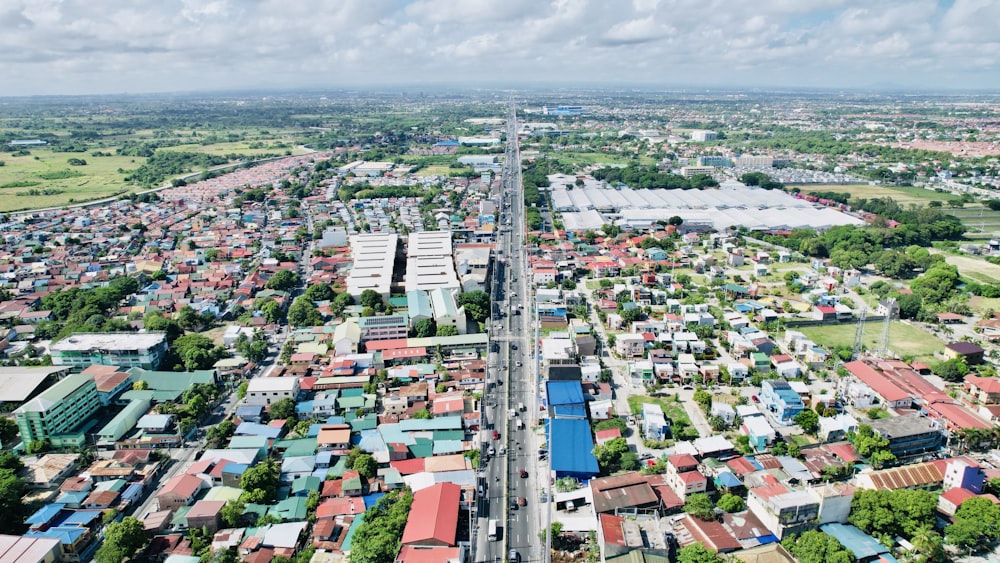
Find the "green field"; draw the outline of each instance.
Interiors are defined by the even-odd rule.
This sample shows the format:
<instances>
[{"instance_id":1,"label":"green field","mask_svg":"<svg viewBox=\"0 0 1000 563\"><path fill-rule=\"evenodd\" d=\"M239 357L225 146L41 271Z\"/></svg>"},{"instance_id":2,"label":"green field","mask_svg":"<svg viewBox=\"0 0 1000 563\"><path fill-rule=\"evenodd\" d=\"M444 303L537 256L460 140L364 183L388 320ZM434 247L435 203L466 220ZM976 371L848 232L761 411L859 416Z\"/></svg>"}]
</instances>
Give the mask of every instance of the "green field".
<instances>
[{"instance_id":1,"label":"green field","mask_svg":"<svg viewBox=\"0 0 1000 563\"><path fill-rule=\"evenodd\" d=\"M29 156L0 155L5 164L0 170L0 211L7 211L54 206L106 197L129 191L123 180L124 174L119 173L117 169L132 170L145 162L146 158L121 156L95 157L87 153L54 152L48 149L31 149ZM69 158L83 159L88 163L84 166L71 166L66 163ZM60 192L42 196L42 190L54 190ZM60 179L46 179L62 175L74 176Z\"/></svg>"},{"instance_id":2,"label":"green field","mask_svg":"<svg viewBox=\"0 0 1000 563\"><path fill-rule=\"evenodd\" d=\"M816 192L826 192L847 193L852 198L862 198L869 199L890 197L905 207L912 203L923 205L930 201L937 201L948 202L960 198L949 193L942 193L917 187L888 186L861 184L810 184L797 186L805 193Z\"/></svg>"},{"instance_id":3,"label":"green field","mask_svg":"<svg viewBox=\"0 0 1000 563\"><path fill-rule=\"evenodd\" d=\"M662 398L638 395L630 395L627 400L632 414L641 414L642 410L642 404L647 403L658 404L666 416L670 420L673 425L686 426L691 426L690 419L681 403Z\"/></svg>"},{"instance_id":4,"label":"green field","mask_svg":"<svg viewBox=\"0 0 1000 563\"><path fill-rule=\"evenodd\" d=\"M902 358L928 362L934 361L934 353L944 348L944 343L925 331L900 321L895 321L890 325L889 340L889 349ZM857 324L851 323L795 328L819 345L829 348L853 346ZM883 321L872 321L865 324L863 344L867 350L874 350L878 345L882 333Z\"/></svg>"},{"instance_id":5,"label":"green field","mask_svg":"<svg viewBox=\"0 0 1000 563\"><path fill-rule=\"evenodd\" d=\"M991 284L996 283L1000 283L1000 265L993 264L981 258L962 255L949 255L945 257L946 262L956 267L961 275L979 282Z\"/></svg>"}]
</instances>

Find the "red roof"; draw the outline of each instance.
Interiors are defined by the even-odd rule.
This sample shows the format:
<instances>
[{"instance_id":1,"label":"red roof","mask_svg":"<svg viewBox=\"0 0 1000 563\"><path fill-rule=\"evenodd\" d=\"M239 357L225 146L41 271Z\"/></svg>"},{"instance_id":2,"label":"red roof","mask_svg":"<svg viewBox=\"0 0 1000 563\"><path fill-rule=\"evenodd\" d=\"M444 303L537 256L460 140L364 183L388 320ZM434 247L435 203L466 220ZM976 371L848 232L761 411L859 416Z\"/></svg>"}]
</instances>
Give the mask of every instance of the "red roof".
<instances>
[{"instance_id":1,"label":"red roof","mask_svg":"<svg viewBox=\"0 0 1000 563\"><path fill-rule=\"evenodd\" d=\"M668 462L676 468L681 468L695 466L699 465L696 459L689 454L676 454L668 457Z\"/></svg>"},{"instance_id":2,"label":"red roof","mask_svg":"<svg viewBox=\"0 0 1000 563\"><path fill-rule=\"evenodd\" d=\"M383 360L402 359L409 358L422 357L426 356L427 352L425 347L417 347L411 348L390 349L384 350L382 354Z\"/></svg>"},{"instance_id":3,"label":"red roof","mask_svg":"<svg viewBox=\"0 0 1000 563\"><path fill-rule=\"evenodd\" d=\"M844 443L832 444L825 446L828 451L847 463L860 461L860 457L859 457L851 444L846 442Z\"/></svg>"},{"instance_id":4,"label":"red roof","mask_svg":"<svg viewBox=\"0 0 1000 563\"><path fill-rule=\"evenodd\" d=\"M950 503L956 507L958 507L966 500L977 495L965 489L959 487L955 487L945 492L940 495L940 498Z\"/></svg>"},{"instance_id":5,"label":"red roof","mask_svg":"<svg viewBox=\"0 0 1000 563\"><path fill-rule=\"evenodd\" d=\"M456 540L461 488L454 483L439 483L414 493L409 517L402 538L402 545L431 545L454 546Z\"/></svg>"},{"instance_id":6,"label":"red roof","mask_svg":"<svg viewBox=\"0 0 1000 563\"><path fill-rule=\"evenodd\" d=\"M900 401L910 397L910 394L902 390L890 381L878 371L862 360L849 362L844 364L844 367L853 375L870 387L887 401L892 402Z\"/></svg>"},{"instance_id":7,"label":"red roof","mask_svg":"<svg viewBox=\"0 0 1000 563\"><path fill-rule=\"evenodd\" d=\"M973 375L969 375L965 377L965 381L967 384L971 384L988 393L1000 393L1000 378L988 377L981 377Z\"/></svg>"},{"instance_id":8,"label":"red roof","mask_svg":"<svg viewBox=\"0 0 1000 563\"><path fill-rule=\"evenodd\" d=\"M686 483L693 483L704 482L708 479L698 471L681 472L678 476L680 480Z\"/></svg>"},{"instance_id":9,"label":"red roof","mask_svg":"<svg viewBox=\"0 0 1000 563\"><path fill-rule=\"evenodd\" d=\"M737 475L742 475L755 472L757 469L749 460L744 457L738 457L727 462L727 466Z\"/></svg>"}]
</instances>

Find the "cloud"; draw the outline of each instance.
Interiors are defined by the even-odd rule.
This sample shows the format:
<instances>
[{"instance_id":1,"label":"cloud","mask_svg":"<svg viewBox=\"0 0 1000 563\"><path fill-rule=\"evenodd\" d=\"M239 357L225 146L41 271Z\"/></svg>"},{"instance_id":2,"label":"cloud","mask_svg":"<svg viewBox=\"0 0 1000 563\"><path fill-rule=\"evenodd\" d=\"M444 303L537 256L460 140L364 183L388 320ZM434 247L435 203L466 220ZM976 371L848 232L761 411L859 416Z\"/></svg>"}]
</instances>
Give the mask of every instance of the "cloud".
<instances>
[{"instance_id":1,"label":"cloud","mask_svg":"<svg viewBox=\"0 0 1000 563\"><path fill-rule=\"evenodd\" d=\"M625 3L596 0L269 0L105 0L99 9L84 0L6 0L0 8L0 64L5 70L0 95L159 91L200 88L261 88L382 83L452 83L464 81L650 83L689 85L862 87L882 81L927 88L930 77L948 76L947 87L1000 87L1000 40L994 28L1000 17L1000 2L989 0L954 0L953 4L929 0L762 0L754 3L725 0L634 0Z\"/></svg>"}]
</instances>

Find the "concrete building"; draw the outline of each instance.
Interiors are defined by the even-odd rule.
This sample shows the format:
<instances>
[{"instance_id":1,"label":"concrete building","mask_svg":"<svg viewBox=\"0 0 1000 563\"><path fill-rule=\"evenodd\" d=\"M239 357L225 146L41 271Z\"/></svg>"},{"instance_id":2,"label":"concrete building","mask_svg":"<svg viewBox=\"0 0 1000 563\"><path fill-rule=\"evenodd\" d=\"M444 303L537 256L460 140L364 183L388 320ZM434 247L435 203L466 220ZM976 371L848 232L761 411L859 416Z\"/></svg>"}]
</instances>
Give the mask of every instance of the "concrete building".
<instances>
[{"instance_id":1,"label":"concrete building","mask_svg":"<svg viewBox=\"0 0 1000 563\"><path fill-rule=\"evenodd\" d=\"M643 434L645 438L656 440L664 440L670 436L670 424L659 405L651 403L645 403L642 405L643 427Z\"/></svg>"},{"instance_id":2,"label":"concrete building","mask_svg":"<svg viewBox=\"0 0 1000 563\"><path fill-rule=\"evenodd\" d=\"M707 130L692 130L690 133L692 141L699 142L713 141L717 139L717 134L715 131Z\"/></svg>"},{"instance_id":3,"label":"concrete building","mask_svg":"<svg viewBox=\"0 0 1000 563\"><path fill-rule=\"evenodd\" d=\"M403 339L407 338L410 322L408 316L404 314L394 314L390 315L385 315L369 317L361 317L358 321L358 325L361 331L361 343L372 341Z\"/></svg>"},{"instance_id":4,"label":"concrete building","mask_svg":"<svg viewBox=\"0 0 1000 563\"><path fill-rule=\"evenodd\" d=\"M59 366L70 366L81 370L93 364L118 366L128 368L134 367L156 370L159 366L168 349L165 332L150 332L148 333L75 333L53 344L50 349L53 364Z\"/></svg>"},{"instance_id":5,"label":"concrete building","mask_svg":"<svg viewBox=\"0 0 1000 563\"><path fill-rule=\"evenodd\" d=\"M246 395L244 400L245 404L266 406L286 398L295 399L299 392L299 382L297 377L257 377L249 380Z\"/></svg>"},{"instance_id":6,"label":"concrete building","mask_svg":"<svg viewBox=\"0 0 1000 563\"><path fill-rule=\"evenodd\" d=\"M363 234L350 237L351 256L353 264L346 281L347 291L356 298L365 290L374 290L387 299L391 293L396 256L399 239L397 234Z\"/></svg>"},{"instance_id":7,"label":"concrete building","mask_svg":"<svg viewBox=\"0 0 1000 563\"><path fill-rule=\"evenodd\" d=\"M871 422L871 426L875 433L887 439L892 453L898 457L902 457L935 451L939 449L943 442L943 434L937 424L928 418L915 414L911 414L895 417L891 417Z\"/></svg>"},{"instance_id":8,"label":"concrete building","mask_svg":"<svg viewBox=\"0 0 1000 563\"><path fill-rule=\"evenodd\" d=\"M774 420L784 424L792 423L793 417L806 408L799 394L785 380L767 380L762 382L762 388L760 396L761 401Z\"/></svg>"},{"instance_id":9,"label":"concrete building","mask_svg":"<svg viewBox=\"0 0 1000 563\"><path fill-rule=\"evenodd\" d=\"M758 487L750 490L747 499L747 507L772 533L780 539L792 533L799 533L812 527L814 521L819 518L820 506L819 497L810 490L790 491L780 484L775 484L770 486Z\"/></svg>"},{"instance_id":10,"label":"concrete building","mask_svg":"<svg viewBox=\"0 0 1000 563\"><path fill-rule=\"evenodd\" d=\"M33 537L2 534L0 538L0 561L24 563L55 563L64 561L64 554L61 541L56 538Z\"/></svg>"},{"instance_id":11,"label":"concrete building","mask_svg":"<svg viewBox=\"0 0 1000 563\"><path fill-rule=\"evenodd\" d=\"M467 334L467 323L464 307L458 307L453 292L444 288L435 288L430 293L430 298L436 324L438 328L448 325L453 326L457 329L459 334Z\"/></svg>"},{"instance_id":12,"label":"concrete building","mask_svg":"<svg viewBox=\"0 0 1000 563\"><path fill-rule=\"evenodd\" d=\"M22 441L26 445L34 441L49 440L54 447L82 446L86 441L83 433L72 433L90 418L100 408L100 399L93 377L82 374L72 374L63 379L14 411L15 420L20 432Z\"/></svg>"}]
</instances>

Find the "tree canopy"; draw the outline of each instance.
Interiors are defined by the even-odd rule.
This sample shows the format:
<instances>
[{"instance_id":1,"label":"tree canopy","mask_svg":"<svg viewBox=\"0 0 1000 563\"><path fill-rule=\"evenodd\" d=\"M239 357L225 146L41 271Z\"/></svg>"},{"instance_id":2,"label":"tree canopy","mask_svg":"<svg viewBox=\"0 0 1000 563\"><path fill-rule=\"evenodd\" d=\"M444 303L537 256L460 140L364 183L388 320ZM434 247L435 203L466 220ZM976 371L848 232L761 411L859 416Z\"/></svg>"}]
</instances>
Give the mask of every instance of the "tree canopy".
<instances>
[{"instance_id":1,"label":"tree canopy","mask_svg":"<svg viewBox=\"0 0 1000 563\"><path fill-rule=\"evenodd\" d=\"M265 288L280 291L287 291L298 285L300 281L300 277L298 273L290 270L279 270L265 283Z\"/></svg>"},{"instance_id":2,"label":"tree canopy","mask_svg":"<svg viewBox=\"0 0 1000 563\"><path fill-rule=\"evenodd\" d=\"M781 542L784 547L795 556L800 563L854 563L853 554L849 551L835 538L821 531L815 530L810 530L798 535L792 535L785 538Z\"/></svg>"},{"instance_id":3,"label":"tree canopy","mask_svg":"<svg viewBox=\"0 0 1000 563\"><path fill-rule=\"evenodd\" d=\"M908 490L903 489L894 491L861 490L856 492L852 501L849 522L865 532L877 538L913 537L921 528L934 525L937 505L937 495L923 490Z\"/></svg>"},{"instance_id":4,"label":"tree canopy","mask_svg":"<svg viewBox=\"0 0 1000 563\"><path fill-rule=\"evenodd\" d=\"M377 503L365 512L364 521L356 530L352 540L351 563L393 563L399 551L403 531L405 527L413 497L409 490L405 489L400 491L391 491L377 501Z\"/></svg>"},{"instance_id":5,"label":"tree canopy","mask_svg":"<svg viewBox=\"0 0 1000 563\"><path fill-rule=\"evenodd\" d=\"M121 521L110 524L104 531L104 539L102 545L95 553L94 560L98 563L120 563L124 560L130 560L146 544L146 537L142 521L128 515Z\"/></svg>"}]
</instances>

